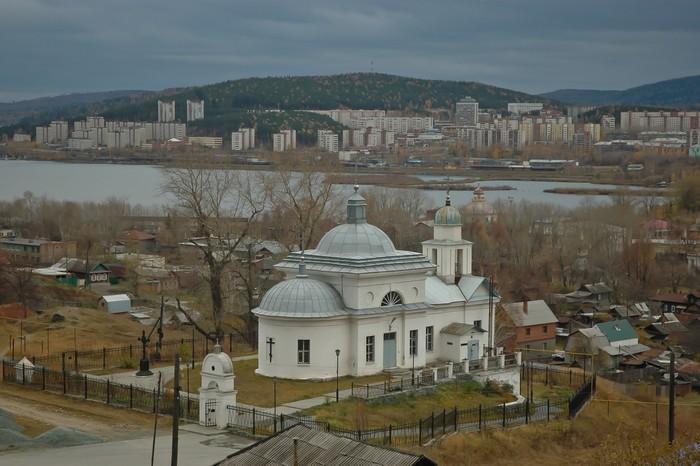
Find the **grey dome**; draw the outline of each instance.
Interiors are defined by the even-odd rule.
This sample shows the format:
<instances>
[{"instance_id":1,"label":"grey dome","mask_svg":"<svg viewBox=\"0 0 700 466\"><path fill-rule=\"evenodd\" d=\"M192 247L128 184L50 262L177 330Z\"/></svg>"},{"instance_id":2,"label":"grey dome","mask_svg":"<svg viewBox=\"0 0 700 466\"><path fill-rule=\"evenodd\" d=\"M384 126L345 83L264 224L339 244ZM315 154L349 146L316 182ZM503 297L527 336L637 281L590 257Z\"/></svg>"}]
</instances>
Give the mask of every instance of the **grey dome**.
<instances>
[{"instance_id":1,"label":"grey dome","mask_svg":"<svg viewBox=\"0 0 700 466\"><path fill-rule=\"evenodd\" d=\"M286 280L274 286L266 292L258 308L254 310L255 315L285 317L325 317L341 315L345 315L346 311L341 297L333 287L323 282L302 276L303 277Z\"/></svg>"},{"instance_id":2,"label":"grey dome","mask_svg":"<svg viewBox=\"0 0 700 466\"><path fill-rule=\"evenodd\" d=\"M313 253L318 255L337 256L365 257L370 256L384 256L396 254L395 248L390 238L380 229L373 225L366 223L349 223L337 226L324 235Z\"/></svg>"}]
</instances>

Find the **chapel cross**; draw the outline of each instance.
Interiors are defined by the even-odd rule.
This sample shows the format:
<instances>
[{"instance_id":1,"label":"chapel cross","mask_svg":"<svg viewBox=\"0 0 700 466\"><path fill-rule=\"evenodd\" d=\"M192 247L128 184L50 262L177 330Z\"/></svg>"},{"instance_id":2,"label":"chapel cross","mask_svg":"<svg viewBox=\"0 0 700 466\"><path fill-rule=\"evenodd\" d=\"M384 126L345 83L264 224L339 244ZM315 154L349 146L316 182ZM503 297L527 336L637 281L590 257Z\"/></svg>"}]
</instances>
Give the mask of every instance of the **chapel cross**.
<instances>
[{"instance_id":1,"label":"chapel cross","mask_svg":"<svg viewBox=\"0 0 700 466\"><path fill-rule=\"evenodd\" d=\"M267 344L269 348L269 360L270 364L272 362L273 352L272 353L273 346L275 343L274 339L272 337L268 337L267 340Z\"/></svg>"}]
</instances>

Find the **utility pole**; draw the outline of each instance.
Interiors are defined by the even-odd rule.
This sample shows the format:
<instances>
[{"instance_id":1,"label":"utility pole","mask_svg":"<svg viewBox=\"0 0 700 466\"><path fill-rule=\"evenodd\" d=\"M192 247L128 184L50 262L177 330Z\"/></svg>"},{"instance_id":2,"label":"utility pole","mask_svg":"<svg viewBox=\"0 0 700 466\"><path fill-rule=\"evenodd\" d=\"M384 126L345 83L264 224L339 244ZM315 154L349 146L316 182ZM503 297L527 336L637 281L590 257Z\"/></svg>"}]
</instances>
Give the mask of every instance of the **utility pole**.
<instances>
[{"instance_id":1,"label":"utility pole","mask_svg":"<svg viewBox=\"0 0 700 466\"><path fill-rule=\"evenodd\" d=\"M674 441L675 427L675 355L672 349L671 351L670 360L670 369L669 373L670 377L669 390L669 423L668 440L670 445L672 445Z\"/></svg>"},{"instance_id":2,"label":"utility pole","mask_svg":"<svg viewBox=\"0 0 700 466\"><path fill-rule=\"evenodd\" d=\"M179 427L180 405L180 358L179 353L175 355L174 378L174 388L173 411L173 420L172 443L171 462L171 466L177 466L178 460L178 439Z\"/></svg>"}]
</instances>

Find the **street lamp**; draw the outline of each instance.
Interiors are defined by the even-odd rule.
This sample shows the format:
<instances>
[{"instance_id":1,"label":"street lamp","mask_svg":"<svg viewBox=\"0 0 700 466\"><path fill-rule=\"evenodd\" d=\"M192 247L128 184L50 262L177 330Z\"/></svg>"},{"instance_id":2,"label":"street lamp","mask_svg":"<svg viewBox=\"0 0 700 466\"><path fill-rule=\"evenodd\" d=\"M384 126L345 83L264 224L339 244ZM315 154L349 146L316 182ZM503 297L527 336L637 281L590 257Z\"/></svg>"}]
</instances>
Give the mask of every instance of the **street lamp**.
<instances>
[{"instance_id":1,"label":"street lamp","mask_svg":"<svg viewBox=\"0 0 700 466\"><path fill-rule=\"evenodd\" d=\"M336 357L336 402L340 401L339 400L339 361L340 349L336 349L335 351Z\"/></svg>"}]
</instances>

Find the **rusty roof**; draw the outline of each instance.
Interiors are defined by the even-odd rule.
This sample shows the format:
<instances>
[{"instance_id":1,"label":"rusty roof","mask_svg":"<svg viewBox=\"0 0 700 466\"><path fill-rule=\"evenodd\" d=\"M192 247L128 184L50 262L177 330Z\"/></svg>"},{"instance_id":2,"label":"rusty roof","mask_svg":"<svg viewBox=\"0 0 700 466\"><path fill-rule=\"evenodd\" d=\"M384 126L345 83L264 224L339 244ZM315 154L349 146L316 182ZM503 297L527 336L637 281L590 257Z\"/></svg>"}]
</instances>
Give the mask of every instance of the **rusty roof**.
<instances>
[{"instance_id":1,"label":"rusty roof","mask_svg":"<svg viewBox=\"0 0 700 466\"><path fill-rule=\"evenodd\" d=\"M436 463L422 455L417 455L380 447L325 432L312 429L302 424L296 424L233 454L218 463L218 466L256 466L289 465L293 464L294 448L294 439L298 439L297 446L297 457L299 465L322 466L366 466L382 465L389 466L435 466Z\"/></svg>"}]
</instances>

